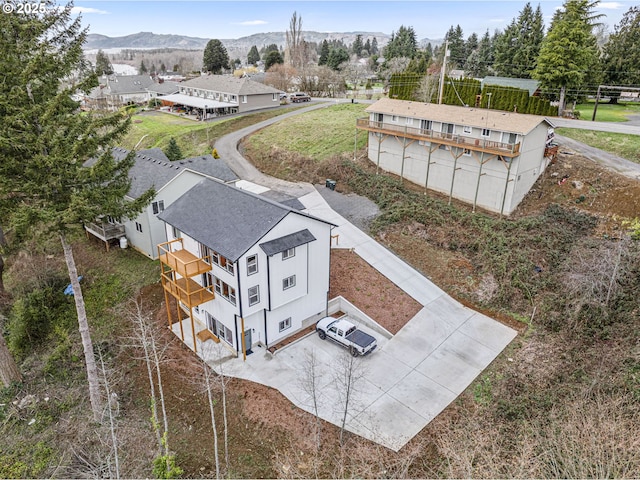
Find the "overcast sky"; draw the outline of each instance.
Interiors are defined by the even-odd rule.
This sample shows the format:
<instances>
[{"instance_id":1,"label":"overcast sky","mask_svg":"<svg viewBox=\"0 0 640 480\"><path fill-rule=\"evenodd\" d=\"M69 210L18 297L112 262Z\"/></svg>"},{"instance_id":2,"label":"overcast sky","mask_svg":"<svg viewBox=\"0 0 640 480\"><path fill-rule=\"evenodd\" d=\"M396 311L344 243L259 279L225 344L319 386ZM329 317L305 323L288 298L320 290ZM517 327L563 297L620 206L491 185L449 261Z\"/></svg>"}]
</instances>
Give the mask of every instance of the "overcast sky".
<instances>
[{"instance_id":1,"label":"overcast sky","mask_svg":"<svg viewBox=\"0 0 640 480\"><path fill-rule=\"evenodd\" d=\"M256 33L286 31L294 10L302 17L303 30L326 32L345 32L364 31L390 34L401 26L412 27L419 38L442 39L451 25L461 25L465 38L475 31L480 36L487 30L503 29L525 7L526 1L501 0L495 1L470 0L466 1L433 1L425 0L403 1L373 0L351 1L239 1L130 0L75 0L75 11L82 13L83 23L90 28L90 32L114 37L137 33L142 31L160 34L176 34L207 38L228 39L244 37ZM613 27L636 1L599 2L597 12L606 15L602 20L613 32ZM534 9L540 3L547 28L554 11L564 3L559 0L531 1Z\"/></svg>"}]
</instances>

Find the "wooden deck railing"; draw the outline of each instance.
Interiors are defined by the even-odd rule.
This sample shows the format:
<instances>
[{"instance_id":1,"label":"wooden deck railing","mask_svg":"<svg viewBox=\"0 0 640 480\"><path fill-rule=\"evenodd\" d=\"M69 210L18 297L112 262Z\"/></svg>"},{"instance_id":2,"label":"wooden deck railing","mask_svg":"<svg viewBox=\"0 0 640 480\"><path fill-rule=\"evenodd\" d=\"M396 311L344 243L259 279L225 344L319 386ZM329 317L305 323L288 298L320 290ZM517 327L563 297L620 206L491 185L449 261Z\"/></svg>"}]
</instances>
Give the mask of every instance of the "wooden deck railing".
<instances>
[{"instance_id":1,"label":"wooden deck railing","mask_svg":"<svg viewBox=\"0 0 640 480\"><path fill-rule=\"evenodd\" d=\"M406 126L397 125L371 120L367 118L362 118L356 120L356 127L365 130L426 141L468 149L488 152L513 157L519 155L520 143L507 143L494 141L483 138L479 138L462 135Z\"/></svg>"}]
</instances>

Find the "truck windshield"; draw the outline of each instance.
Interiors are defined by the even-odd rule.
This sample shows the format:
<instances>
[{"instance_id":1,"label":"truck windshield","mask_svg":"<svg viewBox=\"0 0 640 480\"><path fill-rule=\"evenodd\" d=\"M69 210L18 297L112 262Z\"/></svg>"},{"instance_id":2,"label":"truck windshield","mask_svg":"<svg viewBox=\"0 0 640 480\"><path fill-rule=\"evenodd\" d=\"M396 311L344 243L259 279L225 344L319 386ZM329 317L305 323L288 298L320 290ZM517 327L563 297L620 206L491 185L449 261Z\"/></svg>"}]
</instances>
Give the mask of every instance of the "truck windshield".
<instances>
[{"instance_id":1,"label":"truck windshield","mask_svg":"<svg viewBox=\"0 0 640 480\"><path fill-rule=\"evenodd\" d=\"M347 330L345 337L346 336L347 336L354 332L356 330L355 326Z\"/></svg>"}]
</instances>

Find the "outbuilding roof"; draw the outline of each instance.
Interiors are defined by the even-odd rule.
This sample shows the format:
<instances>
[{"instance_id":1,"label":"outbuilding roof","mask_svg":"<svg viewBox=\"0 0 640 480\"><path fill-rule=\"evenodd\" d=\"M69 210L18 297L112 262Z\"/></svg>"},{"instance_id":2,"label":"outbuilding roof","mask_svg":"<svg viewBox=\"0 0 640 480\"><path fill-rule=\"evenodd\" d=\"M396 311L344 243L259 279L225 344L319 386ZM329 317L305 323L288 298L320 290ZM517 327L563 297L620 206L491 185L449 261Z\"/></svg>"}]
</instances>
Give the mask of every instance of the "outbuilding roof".
<instances>
[{"instance_id":1,"label":"outbuilding roof","mask_svg":"<svg viewBox=\"0 0 640 480\"><path fill-rule=\"evenodd\" d=\"M300 215L326 223L326 222L250 192L233 187L214 180L204 179L160 213L159 218L200 243L207 246L230 260L235 262L289 214Z\"/></svg>"},{"instance_id":2,"label":"outbuilding roof","mask_svg":"<svg viewBox=\"0 0 640 480\"><path fill-rule=\"evenodd\" d=\"M196 88L218 92L228 93L240 95L271 94L279 93L280 90L246 78L238 78L228 75L204 75L181 83L181 86Z\"/></svg>"},{"instance_id":3,"label":"outbuilding roof","mask_svg":"<svg viewBox=\"0 0 640 480\"><path fill-rule=\"evenodd\" d=\"M488 85L509 87L527 90L532 97L538 89L540 84L537 80L531 79L515 78L492 76L488 76L481 80L481 87Z\"/></svg>"},{"instance_id":4,"label":"outbuilding roof","mask_svg":"<svg viewBox=\"0 0 640 480\"><path fill-rule=\"evenodd\" d=\"M434 121L475 127L492 129L512 133L527 134L540 124L544 122L551 125L545 117L534 115L470 107L462 107L450 105L425 103L384 98L379 100L364 111L371 113L379 113Z\"/></svg>"},{"instance_id":5,"label":"outbuilding roof","mask_svg":"<svg viewBox=\"0 0 640 480\"><path fill-rule=\"evenodd\" d=\"M188 169L199 173L219 179L225 182L237 180L238 178L228 166L221 159L215 159L210 155L187 158L179 161L171 162L160 148L154 148L136 152L134 164L129 172L129 176L131 180L131 186L127 196L136 199L153 186L158 191L183 171ZM115 146L112 150L113 157L117 160L121 160L129 154L129 150Z\"/></svg>"}]
</instances>

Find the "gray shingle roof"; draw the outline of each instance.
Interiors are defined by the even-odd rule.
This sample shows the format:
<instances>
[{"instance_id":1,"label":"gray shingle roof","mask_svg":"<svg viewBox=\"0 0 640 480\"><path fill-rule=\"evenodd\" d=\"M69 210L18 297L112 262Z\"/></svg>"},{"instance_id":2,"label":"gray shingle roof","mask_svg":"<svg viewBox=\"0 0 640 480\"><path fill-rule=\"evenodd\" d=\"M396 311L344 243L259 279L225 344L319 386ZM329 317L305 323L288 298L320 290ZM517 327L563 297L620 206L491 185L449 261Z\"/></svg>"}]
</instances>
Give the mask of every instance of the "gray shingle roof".
<instances>
[{"instance_id":1,"label":"gray shingle roof","mask_svg":"<svg viewBox=\"0 0 640 480\"><path fill-rule=\"evenodd\" d=\"M170 162L160 147L136 152L135 162L129 173L131 180L131 186L128 195L133 198L137 198L152 187L158 190L168 183L186 168L202 174L214 177L226 182L236 180L238 178L222 160L214 158L210 155L190 158L175 162ZM119 160L125 157L130 151L117 147L112 150L114 158Z\"/></svg>"},{"instance_id":2,"label":"gray shingle roof","mask_svg":"<svg viewBox=\"0 0 640 480\"><path fill-rule=\"evenodd\" d=\"M238 78L226 75L205 75L181 83L181 86L209 90L217 92L230 93L240 95L267 94L279 93L280 90L273 88L247 78Z\"/></svg>"},{"instance_id":3,"label":"gray shingle roof","mask_svg":"<svg viewBox=\"0 0 640 480\"><path fill-rule=\"evenodd\" d=\"M204 179L168 207L158 217L200 243L205 245L234 262L261 239L275 226L289 214L306 215L283 205L249 192L212 180Z\"/></svg>"},{"instance_id":4,"label":"gray shingle roof","mask_svg":"<svg viewBox=\"0 0 640 480\"><path fill-rule=\"evenodd\" d=\"M269 256L271 256L277 253L309 243L316 239L307 228L306 229L266 242L260 244L260 246L265 253Z\"/></svg>"},{"instance_id":5,"label":"gray shingle roof","mask_svg":"<svg viewBox=\"0 0 640 480\"><path fill-rule=\"evenodd\" d=\"M150 92L158 93L160 95L166 95L173 94L179 91L179 85L177 82L165 81L162 83L153 83L146 89Z\"/></svg>"}]
</instances>

